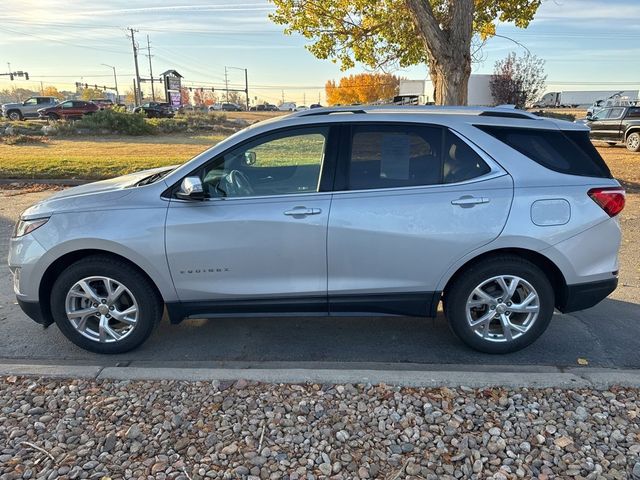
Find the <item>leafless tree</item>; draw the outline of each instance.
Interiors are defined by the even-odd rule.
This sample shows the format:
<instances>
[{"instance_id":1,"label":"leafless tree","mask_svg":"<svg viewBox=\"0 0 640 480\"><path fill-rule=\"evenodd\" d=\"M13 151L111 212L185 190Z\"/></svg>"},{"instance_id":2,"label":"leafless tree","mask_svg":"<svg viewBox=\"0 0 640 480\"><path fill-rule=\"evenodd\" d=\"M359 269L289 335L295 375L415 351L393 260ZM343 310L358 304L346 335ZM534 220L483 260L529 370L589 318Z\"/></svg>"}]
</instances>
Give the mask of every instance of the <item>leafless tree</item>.
<instances>
[{"instance_id":1,"label":"leafless tree","mask_svg":"<svg viewBox=\"0 0 640 480\"><path fill-rule=\"evenodd\" d=\"M544 72L544 61L536 56L529 53L519 57L512 51L507 57L496 62L493 76L490 81L490 88L495 104L512 104L522 108L535 102L544 91L546 76Z\"/></svg>"}]
</instances>

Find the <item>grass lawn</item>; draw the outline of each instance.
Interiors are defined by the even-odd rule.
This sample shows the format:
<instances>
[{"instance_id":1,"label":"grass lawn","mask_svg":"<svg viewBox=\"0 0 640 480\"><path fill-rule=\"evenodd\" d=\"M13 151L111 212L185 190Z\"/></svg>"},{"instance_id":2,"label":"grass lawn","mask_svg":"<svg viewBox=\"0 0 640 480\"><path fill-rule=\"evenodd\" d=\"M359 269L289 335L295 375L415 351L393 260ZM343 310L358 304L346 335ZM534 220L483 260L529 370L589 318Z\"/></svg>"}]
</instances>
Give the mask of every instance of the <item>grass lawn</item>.
<instances>
[{"instance_id":1,"label":"grass lawn","mask_svg":"<svg viewBox=\"0 0 640 480\"><path fill-rule=\"evenodd\" d=\"M52 138L43 143L10 145L0 144L0 178L70 178L95 179L106 178L150 168L181 163L223 140L223 135L201 136L169 135L140 137L120 136L93 138L87 137L68 139Z\"/></svg>"}]
</instances>

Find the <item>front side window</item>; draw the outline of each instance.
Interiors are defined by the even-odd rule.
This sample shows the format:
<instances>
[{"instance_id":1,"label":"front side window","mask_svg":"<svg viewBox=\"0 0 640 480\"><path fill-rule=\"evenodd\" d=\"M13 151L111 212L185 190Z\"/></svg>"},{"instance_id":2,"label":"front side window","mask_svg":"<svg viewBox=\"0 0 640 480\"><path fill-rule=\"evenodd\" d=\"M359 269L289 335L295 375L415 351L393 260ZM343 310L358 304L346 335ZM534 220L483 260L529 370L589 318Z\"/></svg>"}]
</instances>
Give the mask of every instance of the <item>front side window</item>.
<instances>
[{"instance_id":1,"label":"front side window","mask_svg":"<svg viewBox=\"0 0 640 480\"><path fill-rule=\"evenodd\" d=\"M461 139L451 132L436 126L410 125L359 125L352 128L351 152L348 177L348 190L354 190L421 186L462 182L475 178L490 172L489 166Z\"/></svg>"},{"instance_id":2,"label":"front side window","mask_svg":"<svg viewBox=\"0 0 640 480\"><path fill-rule=\"evenodd\" d=\"M322 166L328 139L328 127L299 129L271 135L236 148L217 158L204 168L201 175L204 191L211 198L232 198L237 197L312 193L318 191Z\"/></svg>"},{"instance_id":3,"label":"front side window","mask_svg":"<svg viewBox=\"0 0 640 480\"><path fill-rule=\"evenodd\" d=\"M27 100L23 103L26 105L36 105L37 103L37 99L33 98Z\"/></svg>"},{"instance_id":4,"label":"front side window","mask_svg":"<svg viewBox=\"0 0 640 480\"><path fill-rule=\"evenodd\" d=\"M73 102L69 101L65 101L67 102L63 102L61 105L62 108L65 109L73 108Z\"/></svg>"}]
</instances>

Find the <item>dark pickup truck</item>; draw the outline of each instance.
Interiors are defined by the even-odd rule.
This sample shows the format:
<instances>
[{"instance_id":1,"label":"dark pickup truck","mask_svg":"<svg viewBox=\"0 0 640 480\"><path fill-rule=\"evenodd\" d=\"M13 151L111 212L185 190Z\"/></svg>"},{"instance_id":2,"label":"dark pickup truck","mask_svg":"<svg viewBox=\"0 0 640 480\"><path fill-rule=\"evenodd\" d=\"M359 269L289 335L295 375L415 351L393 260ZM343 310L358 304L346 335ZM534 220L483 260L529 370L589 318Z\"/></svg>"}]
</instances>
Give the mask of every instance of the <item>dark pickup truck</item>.
<instances>
[{"instance_id":1,"label":"dark pickup truck","mask_svg":"<svg viewBox=\"0 0 640 480\"><path fill-rule=\"evenodd\" d=\"M590 135L591 140L607 142L611 145L618 143L625 143L627 149L633 152L640 152L640 106L611 106L598 111L582 121L591 128Z\"/></svg>"}]
</instances>

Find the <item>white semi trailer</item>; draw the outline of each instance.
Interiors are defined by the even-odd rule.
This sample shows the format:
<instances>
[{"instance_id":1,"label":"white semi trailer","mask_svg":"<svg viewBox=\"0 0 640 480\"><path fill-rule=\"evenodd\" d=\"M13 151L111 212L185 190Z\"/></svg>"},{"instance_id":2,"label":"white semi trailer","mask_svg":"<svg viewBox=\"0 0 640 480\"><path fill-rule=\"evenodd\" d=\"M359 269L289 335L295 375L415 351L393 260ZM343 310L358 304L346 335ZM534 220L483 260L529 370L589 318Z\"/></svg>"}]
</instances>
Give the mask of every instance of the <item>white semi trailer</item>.
<instances>
[{"instance_id":1,"label":"white semi trailer","mask_svg":"<svg viewBox=\"0 0 640 480\"><path fill-rule=\"evenodd\" d=\"M399 91L399 95L393 99L397 103L412 104L432 104L435 100L435 94L433 84L431 80L400 80ZM489 83L492 75L484 74L472 74L469 81L468 88L468 100L467 104L471 106L489 106L495 103L491 94Z\"/></svg>"},{"instance_id":2,"label":"white semi trailer","mask_svg":"<svg viewBox=\"0 0 640 480\"><path fill-rule=\"evenodd\" d=\"M621 98L625 98L630 101L636 101L638 98L639 90L632 90L630 91L574 91L552 92L545 93L541 99L533 104L534 107L545 107L549 108L568 107L577 108L581 107L585 108L590 106L597 102L614 96L618 93Z\"/></svg>"}]
</instances>

